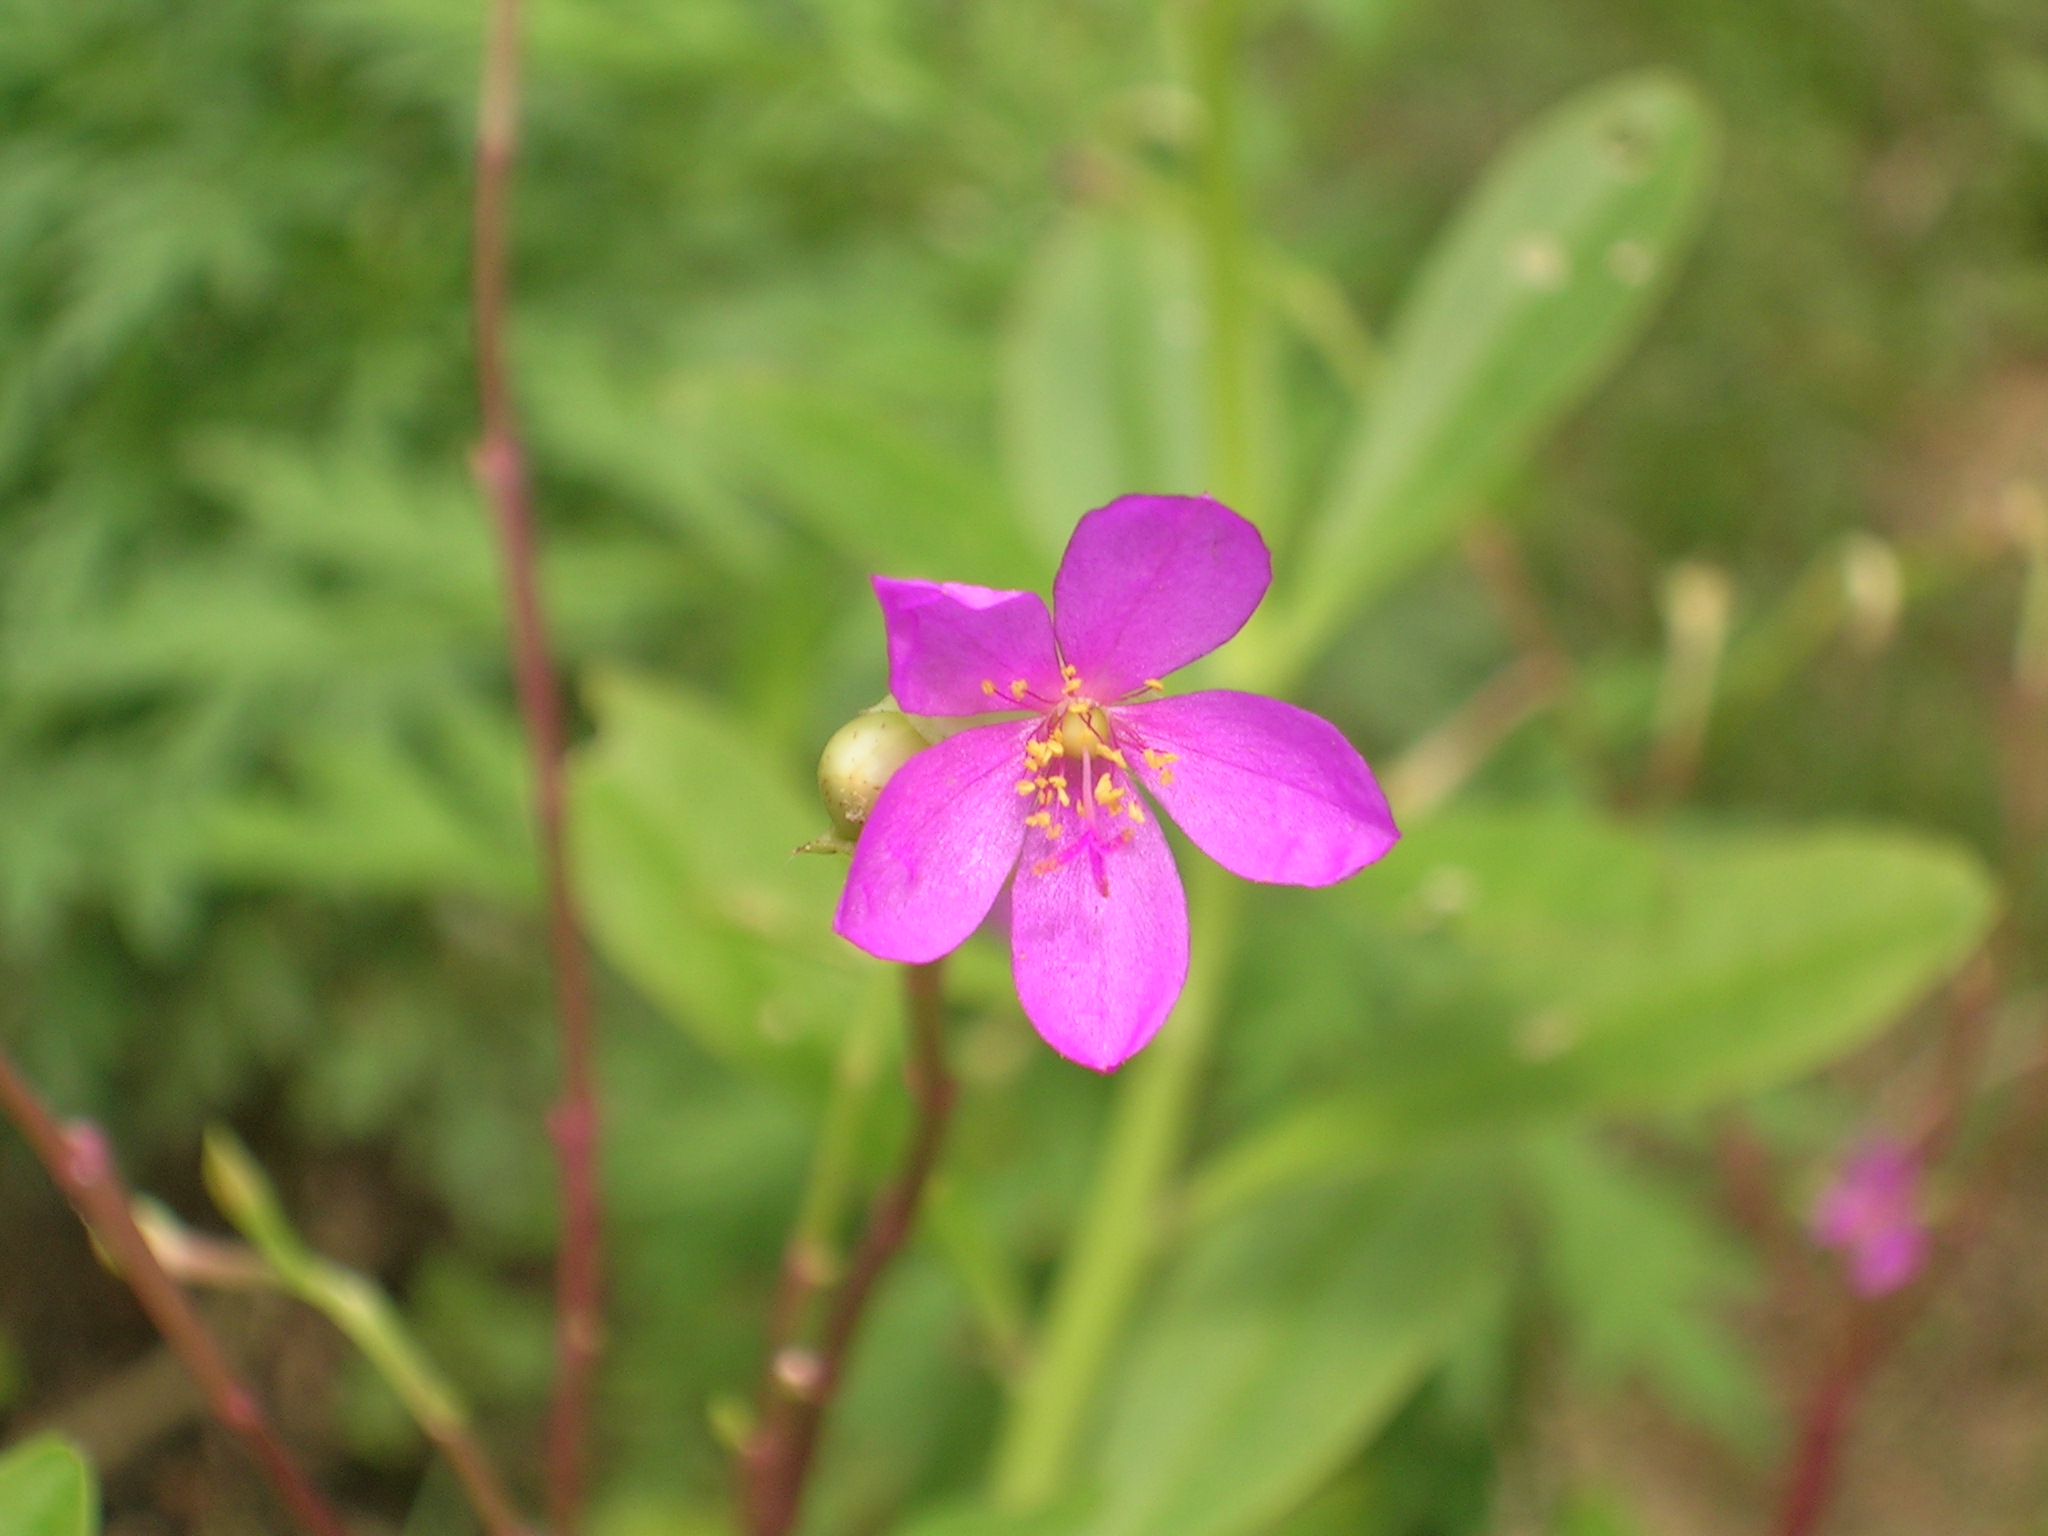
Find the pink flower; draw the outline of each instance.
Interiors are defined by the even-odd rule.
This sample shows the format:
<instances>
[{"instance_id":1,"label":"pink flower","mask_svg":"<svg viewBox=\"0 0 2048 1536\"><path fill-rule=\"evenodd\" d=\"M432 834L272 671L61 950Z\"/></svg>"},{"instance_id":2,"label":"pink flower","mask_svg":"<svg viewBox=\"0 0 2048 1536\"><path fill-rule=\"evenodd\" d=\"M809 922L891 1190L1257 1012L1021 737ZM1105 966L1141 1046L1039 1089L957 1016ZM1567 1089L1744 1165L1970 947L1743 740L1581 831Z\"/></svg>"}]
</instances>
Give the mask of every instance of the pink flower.
<instances>
[{"instance_id":1,"label":"pink flower","mask_svg":"<svg viewBox=\"0 0 2048 1536\"><path fill-rule=\"evenodd\" d=\"M1814 1239L1822 1246L1846 1251L1851 1289L1869 1298L1887 1294L1908 1284L1921 1269L1926 1255L1926 1229L1919 1210L1919 1166L1912 1148L1885 1136L1867 1142L1845 1160L1818 1203L1813 1224Z\"/></svg>"},{"instance_id":2,"label":"pink flower","mask_svg":"<svg viewBox=\"0 0 2048 1536\"><path fill-rule=\"evenodd\" d=\"M1088 514L1077 525L1054 581L1054 616L1035 593L877 577L873 582L887 624L892 694L904 711L921 716L997 715L914 756L887 784L858 842L834 927L854 944L886 960L923 963L954 950L982 923L1010 879L1013 976L1025 1014L1056 1052L1097 1070L1112 1070L1153 1038L1178 998L1188 971L1188 922L1181 882L1147 794L1217 863L1248 880L1319 886L1341 881L1384 854L1399 836L1385 800L1359 753L1330 723L1281 701L1225 690L1166 697L1163 679L1236 635L1262 599L1271 580L1271 558L1255 526L1215 501L1197 497L1129 496Z\"/></svg>"}]
</instances>

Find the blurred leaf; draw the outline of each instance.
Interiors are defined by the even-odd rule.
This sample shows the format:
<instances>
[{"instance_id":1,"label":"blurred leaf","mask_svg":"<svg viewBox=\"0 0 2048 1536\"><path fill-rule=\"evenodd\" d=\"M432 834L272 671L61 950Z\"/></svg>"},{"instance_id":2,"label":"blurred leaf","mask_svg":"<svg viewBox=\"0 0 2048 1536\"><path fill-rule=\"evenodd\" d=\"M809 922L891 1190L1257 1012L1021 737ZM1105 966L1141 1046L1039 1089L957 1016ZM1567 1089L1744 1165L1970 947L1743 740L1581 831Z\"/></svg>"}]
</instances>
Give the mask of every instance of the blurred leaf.
<instances>
[{"instance_id":1,"label":"blurred leaf","mask_svg":"<svg viewBox=\"0 0 2048 1536\"><path fill-rule=\"evenodd\" d=\"M1294 1079L1303 1089L1345 1078L1348 1088L1289 1109L1222 1155L1206 1174L1196 1203L1219 1210L1249 1192L1312 1170L1405 1157L1441 1138L1492 1135L1530 1120L1689 1109L1800 1077L1866 1038L1955 968L1984 937L1995 915L1995 891L1981 864L1956 846L1904 832L1868 830L1642 833L1563 811L1446 813L1410 835L1388 861L1341 892L1267 896L1236 1049L1306 1051Z\"/></svg>"},{"instance_id":2,"label":"blurred leaf","mask_svg":"<svg viewBox=\"0 0 2048 1536\"><path fill-rule=\"evenodd\" d=\"M700 549L728 571L757 580L771 572L778 552L776 532L765 515L725 480L716 443L714 381L677 370L637 378L604 360L584 337L563 333L528 343L527 393L535 448L545 466L561 468L617 492L666 526L687 532Z\"/></svg>"},{"instance_id":3,"label":"blurred leaf","mask_svg":"<svg viewBox=\"0 0 2048 1536\"><path fill-rule=\"evenodd\" d=\"M93 1536L99 1529L99 1502L97 1486L91 1467L72 1443L50 1434L23 1441L0 1457L0 1536Z\"/></svg>"},{"instance_id":4,"label":"blurred leaf","mask_svg":"<svg viewBox=\"0 0 2048 1536\"><path fill-rule=\"evenodd\" d=\"M715 409L719 442L740 476L763 489L792 516L854 563L876 572L1013 587L1045 583L1046 573L1020 532L998 479L975 463L903 428L882 412L836 391L788 382L752 379L728 387Z\"/></svg>"},{"instance_id":5,"label":"blurred leaf","mask_svg":"<svg viewBox=\"0 0 2048 1536\"><path fill-rule=\"evenodd\" d=\"M1496 163L1427 261L1392 328L1387 355L1310 538L1279 663L1283 672L1310 661L1351 609L1433 552L1622 355L1667 287L1690 242L1714 178L1716 137L1708 108L1689 84L1665 74L1645 74L1609 81L1576 97L1521 134Z\"/></svg>"},{"instance_id":6,"label":"blurred leaf","mask_svg":"<svg viewBox=\"0 0 2048 1536\"><path fill-rule=\"evenodd\" d=\"M294 732L277 750L278 774L270 782L224 799L205 817L207 860L213 872L236 882L281 883L316 889L393 894L457 890L516 900L531 898L536 880L527 807L523 745L509 716L460 695L444 695L439 709L417 709L417 723L395 720L381 710L335 708Z\"/></svg>"},{"instance_id":7,"label":"blurred leaf","mask_svg":"<svg viewBox=\"0 0 2048 1536\"><path fill-rule=\"evenodd\" d=\"M1535 1181L1546 1219L1542 1253L1550 1292L1564 1311L1569 1347L1583 1373L1609 1387L1632 1375L1649 1381L1677 1407L1742 1445L1768 1444L1773 1405L1735 1333L1716 1320L1713 1307L1729 1303L1748 1276L1743 1250L1684 1200L1584 1137L1563 1135L1534 1138L1525 1167Z\"/></svg>"},{"instance_id":8,"label":"blurred leaf","mask_svg":"<svg viewBox=\"0 0 2048 1536\"><path fill-rule=\"evenodd\" d=\"M1087 1529L1087 1517L1095 1502L1091 1495L1081 1494L1063 1499L1043 1509L1026 1512L1000 1511L973 1504L935 1510L895 1528L892 1536L1072 1536Z\"/></svg>"},{"instance_id":9,"label":"blurred leaf","mask_svg":"<svg viewBox=\"0 0 2048 1536\"><path fill-rule=\"evenodd\" d=\"M831 934L831 919L845 870L837 859L792 853L822 826L823 813L799 796L780 767L741 727L703 699L614 671L590 676L584 692L600 730L573 765L577 869L594 939L612 962L707 1047L730 1062L821 1085L838 1032L860 1008L892 1005L886 969Z\"/></svg>"},{"instance_id":10,"label":"blurred leaf","mask_svg":"<svg viewBox=\"0 0 2048 1536\"><path fill-rule=\"evenodd\" d=\"M1308 1495L1380 1427L1429 1371L1484 1291L1487 1268L1499 1258L1491 1243L1495 1205L1490 1179L1458 1170L1434 1172L1386 1188L1297 1191L1260 1203L1202 1235L1176 1265L1140 1326L1123 1377L1112 1388L1094 1477L1104 1501L1085 1536L1228 1536L1261 1529Z\"/></svg>"},{"instance_id":11,"label":"blurred leaf","mask_svg":"<svg viewBox=\"0 0 2048 1536\"><path fill-rule=\"evenodd\" d=\"M1210 487L1206 450L1208 409L1203 380L1205 314L1200 249L1186 217L1161 205L1115 209L1082 208L1066 213L1034 254L1004 341L1000 401L1007 467L1027 522L1043 550L1056 555L1081 514L1128 492L1199 494Z\"/></svg>"}]
</instances>

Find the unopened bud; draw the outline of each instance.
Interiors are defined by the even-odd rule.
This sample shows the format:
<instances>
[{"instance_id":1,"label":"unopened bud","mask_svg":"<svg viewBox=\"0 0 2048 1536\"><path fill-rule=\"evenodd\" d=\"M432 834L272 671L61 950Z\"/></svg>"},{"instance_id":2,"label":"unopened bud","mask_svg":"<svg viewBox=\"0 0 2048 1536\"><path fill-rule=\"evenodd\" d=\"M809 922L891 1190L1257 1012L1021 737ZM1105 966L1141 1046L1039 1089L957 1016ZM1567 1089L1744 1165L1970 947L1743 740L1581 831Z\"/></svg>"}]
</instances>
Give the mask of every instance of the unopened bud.
<instances>
[{"instance_id":1,"label":"unopened bud","mask_svg":"<svg viewBox=\"0 0 2048 1536\"><path fill-rule=\"evenodd\" d=\"M1904 602L1904 580L1898 555L1888 542L1867 534L1856 534L1844 546L1842 573L1849 640L1860 651L1870 655L1886 648L1895 634Z\"/></svg>"},{"instance_id":2,"label":"unopened bud","mask_svg":"<svg viewBox=\"0 0 2048 1536\"><path fill-rule=\"evenodd\" d=\"M819 790L833 824L833 837L848 846L857 839L884 787L902 765L929 743L906 716L893 709L881 709L859 715L836 732L825 747L819 763Z\"/></svg>"}]
</instances>

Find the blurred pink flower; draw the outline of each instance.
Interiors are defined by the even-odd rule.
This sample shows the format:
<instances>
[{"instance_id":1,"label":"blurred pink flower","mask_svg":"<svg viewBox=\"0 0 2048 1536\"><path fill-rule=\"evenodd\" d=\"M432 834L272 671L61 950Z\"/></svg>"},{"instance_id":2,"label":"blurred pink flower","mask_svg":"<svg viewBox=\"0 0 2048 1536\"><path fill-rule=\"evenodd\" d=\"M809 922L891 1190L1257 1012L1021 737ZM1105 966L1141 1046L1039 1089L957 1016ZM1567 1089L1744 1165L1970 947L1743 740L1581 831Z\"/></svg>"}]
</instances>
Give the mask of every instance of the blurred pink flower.
<instances>
[{"instance_id":1,"label":"blurred pink flower","mask_svg":"<svg viewBox=\"0 0 2048 1536\"><path fill-rule=\"evenodd\" d=\"M847 940L884 959L921 964L953 950L982 923L1010 879L1010 926L1014 980L1026 1016L1057 1052L1096 1070L1113 1070L1153 1037L1179 997L1188 965L1188 917L1179 875L1140 785L1198 846L1228 870L1251 880L1317 886L1343 880L1385 853L1399 836L1386 802L1361 756L1333 725L1291 705L1243 692L1210 691L1166 698L1163 678L1235 636L1263 598L1271 579L1270 555L1255 526L1216 501L1200 497L1127 496L1080 519L1055 578L1053 614L1035 593L875 577L888 634L891 691L901 709L918 716L1005 716L951 736L910 759L887 784L858 842L834 926Z\"/></svg>"},{"instance_id":2,"label":"blurred pink flower","mask_svg":"<svg viewBox=\"0 0 2048 1536\"><path fill-rule=\"evenodd\" d=\"M1864 1297L1882 1296L1906 1286L1925 1264L1928 1234L1920 1212L1920 1169L1914 1149L1897 1139L1880 1136L1866 1141L1843 1161L1816 1207L1812 1230L1818 1244L1845 1251L1850 1287Z\"/></svg>"}]
</instances>

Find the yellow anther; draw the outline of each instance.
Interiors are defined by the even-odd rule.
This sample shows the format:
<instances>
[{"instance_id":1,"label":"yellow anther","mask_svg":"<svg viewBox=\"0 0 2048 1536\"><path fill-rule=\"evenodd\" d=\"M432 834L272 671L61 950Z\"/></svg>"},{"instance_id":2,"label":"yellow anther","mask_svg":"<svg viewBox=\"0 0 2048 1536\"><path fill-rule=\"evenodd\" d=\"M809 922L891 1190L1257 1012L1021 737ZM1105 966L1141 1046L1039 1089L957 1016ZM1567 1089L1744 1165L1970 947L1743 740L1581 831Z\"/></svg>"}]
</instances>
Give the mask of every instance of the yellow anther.
<instances>
[{"instance_id":1,"label":"yellow anther","mask_svg":"<svg viewBox=\"0 0 2048 1536\"><path fill-rule=\"evenodd\" d=\"M1068 696L1078 695L1082 686L1081 679L1077 676L1069 675L1064 680L1062 686L1063 693Z\"/></svg>"},{"instance_id":2,"label":"yellow anther","mask_svg":"<svg viewBox=\"0 0 2048 1536\"><path fill-rule=\"evenodd\" d=\"M1051 836L1052 820L1049 812L1041 811L1024 818L1024 825L1040 827L1047 830Z\"/></svg>"},{"instance_id":3,"label":"yellow anther","mask_svg":"<svg viewBox=\"0 0 2048 1536\"><path fill-rule=\"evenodd\" d=\"M1126 812L1135 824L1144 824L1147 820L1140 803L1137 799L1133 798L1126 808Z\"/></svg>"},{"instance_id":4,"label":"yellow anther","mask_svg":"<svg viewBox=\"0 0 2048 1536\"><path fill-rule=\"evenodd\" d=\"M1071 678L1078 675L1078 669L1075 665L1066 663L1061 663L1061 671L1063 678Z\"/></svg>"},{"instance_id":5,"label":"yellow anther","mask_svg":"<svg viewBox=\"0 0 2048 1536\"><path fill-rule=\"evenodd\" d=\"M1166 765L1179 760L1178 754L1163 753L1150 749L1145 749L1142 754L1143 759L1147 766L1156 771L1163 769Z\"/></svg>"},{"instance_id":6,"label":"yellow anther","mask_svg":"<svg viewBox=\"0 0 2048 1536\"><path fill-rule=\"evenodd\" d=\"M1158 778L1161 785L1165 787L1171 787L1174 782L1174 776L1171 768L1162 767L1158 771Z\"/></svg>"},{"instance_id":7,"label":"yellow anther","mask_svg":"<svg viewBox=\"0 0 2048 1536\"><path fill-rule=\"evenodd\" d=\"M1120 749L1103 744L1095 748L1095 754L1123 769L1128 770L1128 765Z\"/></svg>"},{"instance_id":8,"label":"yellow anther","mask_svg":"<svg viewBox=\"0 0 2048 1536\"><path fill-rule=\"evenodd\" d=\"M1166 690L1164 682L1156 678L1149 678L1145 680L1143 690L1163 694Z\"/></svg>"},{"instance_id":9,"label":"yellow anther","mask_svg":"<svg viewBox=\"0 0 2048 1536\"><path fill-rule=\"evenodd\" d=\"M1060 838L1064 830L1059 824L1049 824L1045 831L1048 840L1056 841Z\"/></svg>"},{"instance_id":10,"label":"yellow anther","mask_svg":"<svg viewBox=\"0 0 2048 1536\"><path fill-rule=\"evenodd\" d=\"M1029 689L1026 679L1019 678L1012 681L1010 689L1013 699L1021 701Z\"/></svg>"},{"instance_id":11,"label":"yellow anther","mask_svg":"<svg viewBox=\"0 0 2048 1536\"><path fill-rule=\"evenodd\" d=\"M1021 796L1028 796L1036 792L1040 787L1041 781L1027 778L1019 781L1016 785L1017 793Z\"/></svg>"},{"instance_id":12,"label":"yellow anther","mask_svg":"<svg viewBox=\"0 0 2048 1536\"><path fill-rule=\"evenodd\" d=\"M983 679L981 683L981 687L984 694L991 697L995 696L997 690L993 681L989 679Z\"/></svg>"}]
</instances>

